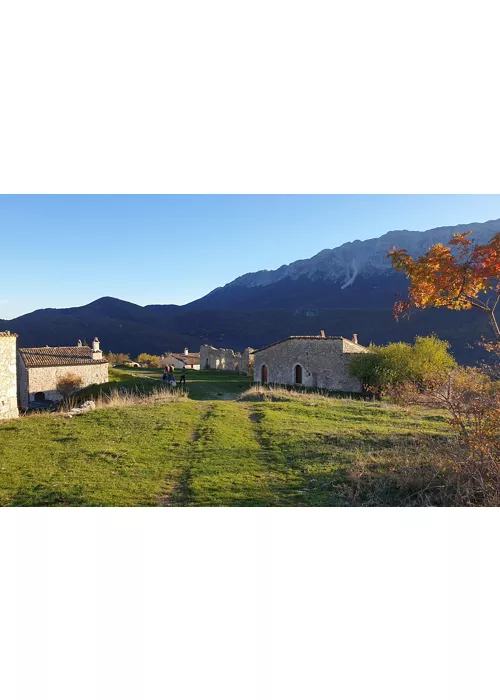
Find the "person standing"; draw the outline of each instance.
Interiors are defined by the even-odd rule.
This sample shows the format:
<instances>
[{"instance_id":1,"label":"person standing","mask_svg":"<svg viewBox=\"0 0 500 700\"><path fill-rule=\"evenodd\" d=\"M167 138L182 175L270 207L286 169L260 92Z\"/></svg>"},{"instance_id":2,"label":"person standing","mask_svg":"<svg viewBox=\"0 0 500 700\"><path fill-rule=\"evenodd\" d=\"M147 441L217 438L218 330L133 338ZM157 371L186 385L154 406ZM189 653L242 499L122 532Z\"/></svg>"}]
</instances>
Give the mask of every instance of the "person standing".
<instances>
[{"instance_id":1,"label":"person standing","mask_svg":"<svg viewBox=\"0 0 500 700\"><path fill-rule=\"evenodd\" d=\"M186 369L184 366L181 371L181 373L179 381L179 387L182 383L185 387L186 383Z\"/></svg>"}]
</instances>

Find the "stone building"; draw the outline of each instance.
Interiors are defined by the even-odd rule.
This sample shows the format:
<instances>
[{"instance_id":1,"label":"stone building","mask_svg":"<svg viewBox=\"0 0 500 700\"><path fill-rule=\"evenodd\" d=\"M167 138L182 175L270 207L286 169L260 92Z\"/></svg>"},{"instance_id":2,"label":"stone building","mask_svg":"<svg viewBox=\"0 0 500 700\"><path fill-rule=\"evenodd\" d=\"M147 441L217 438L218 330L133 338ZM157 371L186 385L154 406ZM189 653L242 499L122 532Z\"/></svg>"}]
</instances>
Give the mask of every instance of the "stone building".
<instances>
[{"instance_id":1,"label":"stone building","mask_svg":"<svg viewBox=\"0 0 500 700\"><path fill-rule=\"evenodd\" d=\"M160 366L173 365L175 369L187 369L200 370L200 353L190 353L188 348L184 348L184 353L172 353L165 355L161 355Z\"/></svg>"},{"instance_id":2,"label":"stone building","mask_svg":"<svg viewBox=\"0 0 500 700\"><path fill-rule=\"evenodd\" d=\"M244 374L252 374L253 352L253 348L247 348L242 354L231 349L221 349L208 345L203 345L200 349L200 361L201 369L208 370L208 369L230 371L238 372Z\"/></svg>"},{"instance_id":3,"label":"stone building","mask_svg":"<svg viewBox=\"0 0 500 700\"><path fill-rule=\"evenodd\" d=\"M22 408L26 409L34 405L48 401L58 401L63 397L57 390L58 380L69 372L76 374L82 379L82 388L94 384L100 384L108 381L108 361L104 359L99 346L99 339L95 338L91 347L83 346L79 340L77 347L59 347L23 348L19 349L17 366L18 370L19 403Z\"/></svg>"},{"instance_id":4,"label":"stone building","mask_svg":"<svg viewBox=\"0 0 500 700\"><path fill-rule=\"evenodd\" d=\"M332 391L362 392L362 384L360 380L352 376L349 371L349 360L353 353L365 353L369 350L358 343L356 334L351 341L339 336L326 336L323 331L320 336L292 336L255 351L254 352L254 382L265 384L295 385Z\"/></svg>"},{"instance_id":5,"label":"stone building","mask_svg":"<svg viewBox=\"0 0 500 700\"><path fill-rule=\"evenodd\" d=\"M18 412L17 385L16 376L16 344L17 336L7 331L0 331L0 420L5 419L18 418Z\"/></svg>"}]
</instances>

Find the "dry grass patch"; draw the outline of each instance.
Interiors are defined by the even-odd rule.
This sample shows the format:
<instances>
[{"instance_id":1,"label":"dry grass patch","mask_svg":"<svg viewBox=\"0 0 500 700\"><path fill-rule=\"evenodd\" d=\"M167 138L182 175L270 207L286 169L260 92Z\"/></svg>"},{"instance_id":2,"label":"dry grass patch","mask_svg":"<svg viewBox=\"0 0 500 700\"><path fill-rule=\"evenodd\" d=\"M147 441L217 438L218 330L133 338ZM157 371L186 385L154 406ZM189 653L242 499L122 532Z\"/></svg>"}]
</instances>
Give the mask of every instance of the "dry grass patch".
<instances>
[{"instance_id":1,"label":"dry grass patch","mask_svg":"<svg viewBox=\"0 0 500 700\"><path fill-rule=\"evenodd\" d=\"M340 399L357 401L364 400L361 396L354 398L353 394L340 392L337 394L319 389L312 390L308 388L294 388L281 385L260 385L256 384L248 389L239 396L239 400L244 401L291 401L298 400L307 405L314 405L319 401L323 400L329 402L336 401Z\"/></svg>"},{"instance_id":2,"label":"dry grass patch","mask_svg":"<svg viewBox=\"0 0 500 700\"><path fill-rule=\"evenodd\" d=\"M168 403L174 403L186 400L188 397L188 392L182 389L169 387L161 385L147 392L130 389L114 389L107 393L104 392L100 393L96 400L96 409L149 405L154 405Z\"/></svg>"}]
</instances>

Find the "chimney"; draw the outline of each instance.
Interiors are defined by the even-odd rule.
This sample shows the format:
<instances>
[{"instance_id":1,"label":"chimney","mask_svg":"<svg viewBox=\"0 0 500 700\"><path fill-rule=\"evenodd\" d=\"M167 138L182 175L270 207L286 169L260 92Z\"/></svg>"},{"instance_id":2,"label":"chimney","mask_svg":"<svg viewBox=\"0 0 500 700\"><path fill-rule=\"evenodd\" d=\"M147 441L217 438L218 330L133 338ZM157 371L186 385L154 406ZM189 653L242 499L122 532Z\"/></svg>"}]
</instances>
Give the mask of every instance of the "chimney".
<instances>
[{"instance_id":1,"label":"chimney","mask_svg":"<svg viewBox=\"0 0 500 700\"><path fill-rule=\"evenodd\" d=\"M322 330L320 332L320 336L321 338L325 338L326 337L325 332L326 331Z\"/></svg>"},{"instance_id":2,"label":"chimney","mask_svg":"<svg viewBox=\"0 0 500 700\"><path fill-rule=\"evenodd\" d=\"M184 355L188 355L189 353L189 351L187 347L184 350Z\"/></svg>"},{"instance_id":3,"label":"chimney","mask_svg":"<svg viewBox=\"0 0 500 700\"><path fill-rule=\"evenodd\" d=\"M82 347L82 343L81 339L78 339L77 343L77 347Z\"/></svg>"},{"instance_id":4,"label":"chimney","mask_svg":"<svg viewBox=\"0 0 500 700\"><path fill-rule=\"evenodd\" d=\"M352 341L353 343L358 344L358 336L357 334L353 334Z\"/></svg>"},{"instance_id":5,"label":"chimney","mask_svg":"<svg viewBox=\"0 0 500 700\"><path fill-rule=\"evenodd\" d=\"M92 360L96 361L97 360L102 360L102 352L100 349L100 344L99 340L96 336L92 343L92 350L91 352Z\"/></svg>"}]
</instances>

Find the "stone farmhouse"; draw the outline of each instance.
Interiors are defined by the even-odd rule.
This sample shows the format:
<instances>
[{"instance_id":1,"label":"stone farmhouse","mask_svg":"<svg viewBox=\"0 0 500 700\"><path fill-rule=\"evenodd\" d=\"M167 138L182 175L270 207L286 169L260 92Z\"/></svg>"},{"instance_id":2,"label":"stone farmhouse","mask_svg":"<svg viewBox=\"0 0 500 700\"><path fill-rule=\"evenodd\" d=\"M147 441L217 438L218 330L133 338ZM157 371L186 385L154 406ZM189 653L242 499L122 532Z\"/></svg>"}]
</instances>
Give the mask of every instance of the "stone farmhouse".
<instances>
[{"instance_id":1,"label":"stone farmhouse","mask_svg":"<svg viewBox=\"0 0 500 700\"><path fill-rule=\"evenodd\" d=\"M108 361L103 358L98 338L95 338L91 347L85 346L79 340L77 346L71 347L57 347L23 348L19 349L17 358L19 405L25 409L42 402L60 400L62 396L57 389L57 385L60 378L69 372L76 374L82 379L82 388L94 384L100 384L108 381Z\"/></svg>"},{"instance_id":2,"label":"stone farmhouse","mask_svg":"<svg viewBox=\"0 0 500 700\"><path fill-rule=\"evenodd\" d=\"M200 370L200 353L189 353L188 348L184 348L184 353L172 353L165 355L161 355L160 366L173 365L175 369L187 369Z\"/></svg>"},{"instance_id":3,"label":"stone farmhouse","mask_svg":"<svg viewBox=\"0 0 500 700\"><path fill-rule=\"evenodd\" d=\"M254 381L263 384L295 385L332 391L362 392L362 381L349 374L349 360L353 353L365 353L370 351L358 343L357 334L351 340L338 336L328 336L322 331L319 336L292 336L255 351L254 352Z\"/></svg>"},{"instance_id":4,"label":"stone farmhouse","mask_svg":"<svg viewBox=\"0 0 500 700\"><path fill-rule=\"evenodd\" d=\"M230 371L238 372L244 374L252 374L253 352L253 348L247 348L242 354L231 349L219 349L209 345L203 345L200 349L200 363L202 369L206 369Z\"/></svg>"},{"instance_id":5,"label":"stone farmhouse","mask_svg":"<svg viewBox=\"0 0 500 700\"><path fill-rule=\"evenodd\" d=\"M16 346L17 336L7 331L0 331L0 419L9 419L18 417L18 409L16 371Z\"/></svg>"}]
</instances>

